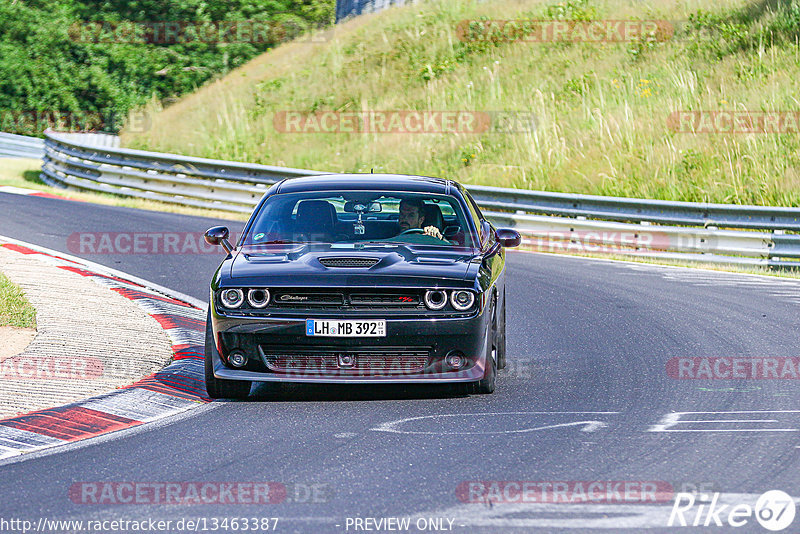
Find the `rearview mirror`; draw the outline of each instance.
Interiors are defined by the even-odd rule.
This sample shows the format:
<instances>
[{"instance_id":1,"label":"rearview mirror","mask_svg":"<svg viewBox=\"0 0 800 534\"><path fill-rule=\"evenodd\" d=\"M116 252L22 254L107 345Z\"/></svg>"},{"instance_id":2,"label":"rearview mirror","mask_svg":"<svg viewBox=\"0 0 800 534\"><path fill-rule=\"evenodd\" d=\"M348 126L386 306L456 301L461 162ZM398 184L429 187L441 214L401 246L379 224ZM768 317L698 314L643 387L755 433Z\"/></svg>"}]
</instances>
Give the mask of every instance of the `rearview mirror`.
<instances>
[{"instance_id":1,"label":"rearview mirror","mask_svg":"<svg viewBox=\"0 0 800 534\"><path fill-rule=\"evenodd\" d=\"M350 201L346 201L343 208L344 212L348 213L352 213L356 211L356 206L362 207L363 209L363 203L353 200L348 200Z\"/></svg>"},{"instance_id":2,"label":"rearview mirror","mask_svg":"<svg viewBox=\"0 0 800 534\"><path fill-rule=\"evenodd\" d=\"M354 200L350 200L345 203L344 208L344 212L350 213L357 212L382 212L382 206L380 202L361 202Z\"/></svg>"},{"instance_id":3,"label":"rearview mirror","mask_svg":"<svg viewBox=\"0 0 800 534\"><path fill-rule=\"evenodd\" d=\"M496 230L496 236L498 241L502 246L507 248L520 246L521 242L521 235L515 230L507 228L501 228Z\"/></svg>"},{"instance_id":4,"label":"rearview mirror","mask_svg":"<svg viewBox=\"0 0 800 534\"><path fill-rule=\"evenodd\" d=\"M228 228L224 226L217 226L208 229L205 233L204 236L206 242L211 245L222 245L226 252L231 253L233 249L228 240L229 234Z\"/></svg>"}]
</instances>

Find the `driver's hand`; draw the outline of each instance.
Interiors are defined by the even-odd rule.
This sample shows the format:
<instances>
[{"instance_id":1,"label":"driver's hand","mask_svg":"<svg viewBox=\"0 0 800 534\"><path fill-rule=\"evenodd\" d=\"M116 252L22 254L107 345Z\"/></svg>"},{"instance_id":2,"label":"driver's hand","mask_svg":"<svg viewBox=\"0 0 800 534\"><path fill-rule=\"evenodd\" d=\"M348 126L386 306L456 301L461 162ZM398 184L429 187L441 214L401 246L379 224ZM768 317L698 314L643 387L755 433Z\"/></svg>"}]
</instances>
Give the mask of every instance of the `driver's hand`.
<instances>
[{"instance_id":1,"label":"driver's hand","mask_svg":"<svg viewBox=\"0 0 800 534\"><path fill-rule=\"evenodd\" d=\"M424 234L427 235L440 239L444 239L441 233L437 227L433 226L428 226L424 228Z\"/></svg>"}]
</instances>

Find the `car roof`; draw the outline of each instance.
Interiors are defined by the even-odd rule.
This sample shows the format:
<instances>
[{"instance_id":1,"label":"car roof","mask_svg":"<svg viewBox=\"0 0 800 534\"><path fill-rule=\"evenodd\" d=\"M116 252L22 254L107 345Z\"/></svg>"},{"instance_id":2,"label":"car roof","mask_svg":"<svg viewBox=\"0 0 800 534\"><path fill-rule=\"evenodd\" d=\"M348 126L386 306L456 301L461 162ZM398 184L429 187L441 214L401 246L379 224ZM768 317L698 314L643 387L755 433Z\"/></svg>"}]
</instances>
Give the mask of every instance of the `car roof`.
<instances>
[{"instance_id":1,"label":"car roof","mask_svg":"<svg viewBox=\"0 0 800 534\"><path fill-rule=\"evenodd\" d=\"M451 194L451 181L439 178L409 175L387 174L370 174L330 174L291 178L285 180L279 184L276 194L286 193L316 191L359 190L379 190L444 194Z\"/></svg>"}]
</instances>

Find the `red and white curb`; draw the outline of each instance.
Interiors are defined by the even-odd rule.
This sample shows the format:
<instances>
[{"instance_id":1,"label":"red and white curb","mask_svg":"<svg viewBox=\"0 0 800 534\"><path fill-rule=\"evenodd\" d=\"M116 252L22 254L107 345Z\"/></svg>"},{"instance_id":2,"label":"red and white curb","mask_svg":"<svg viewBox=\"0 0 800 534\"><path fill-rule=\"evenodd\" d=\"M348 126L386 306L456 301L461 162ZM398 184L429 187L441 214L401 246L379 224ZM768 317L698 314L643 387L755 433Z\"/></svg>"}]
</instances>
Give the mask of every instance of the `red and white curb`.
<instances>
[{"instance_id":1,"label":"red and white curb","mask_svg":"<svg viewBox=\"0 0 800 534\"><path fill-rule=\"evenodd\" d=\"M59 407L34 411L24 415L0 420L0 460L25 453L77 441L161 419L201 406L210 401L205 390L203 362L206 311L199 301L182 295L178 299L175 293L133 277L65 254L0 236L0 247L23 254L40 254L42 260L61 268L88 277L133 301L156 320L165 330L172 344L173 360L168 366L130 385L111 392Z\"/></svg>"},{"instance_id":2,"label":"red and white curb","mask_svg":"<svg viewBox=\"0 0 800 534\"><path fill-rule=\"evenodd\" d=\"M14 186L0 186L0 193L5 193L29 196L35 196L47 198L52 198L64 200L74 200L72 199L67 199L64 197L57 195L37 190L16 187Z\"/></svg>"}]
</instances>

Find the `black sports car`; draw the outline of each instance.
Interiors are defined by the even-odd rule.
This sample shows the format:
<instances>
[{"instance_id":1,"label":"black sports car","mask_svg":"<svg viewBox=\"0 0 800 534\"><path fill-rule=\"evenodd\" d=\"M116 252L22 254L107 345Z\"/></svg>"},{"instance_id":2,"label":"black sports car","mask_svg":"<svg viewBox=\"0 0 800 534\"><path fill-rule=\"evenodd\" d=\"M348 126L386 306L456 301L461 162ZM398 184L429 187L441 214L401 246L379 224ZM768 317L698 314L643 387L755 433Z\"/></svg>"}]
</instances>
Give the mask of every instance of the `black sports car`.
<instances>
[{"instance_id":1,"label":"black sports car","mask_svg":"<svg viewBox=\"0 0 800 534\"><path fill-rule=\"evenodd\" d=\"M287 179L272 186L258 203L234 249L228 241L228 228L213 227L204 234L208 243L223 246L228 254L212 278L205 346L205 377L208 394L213 398L246 398L254 381L329 383L465 383L469 392L490 393L495 389L496 369L505 366L505 248L520 245L520 235L512 229L496 229L483 216L474 200L461 185L451 180L412 176L368 174L332 175Z\"/></svg>"}]
</instances>

